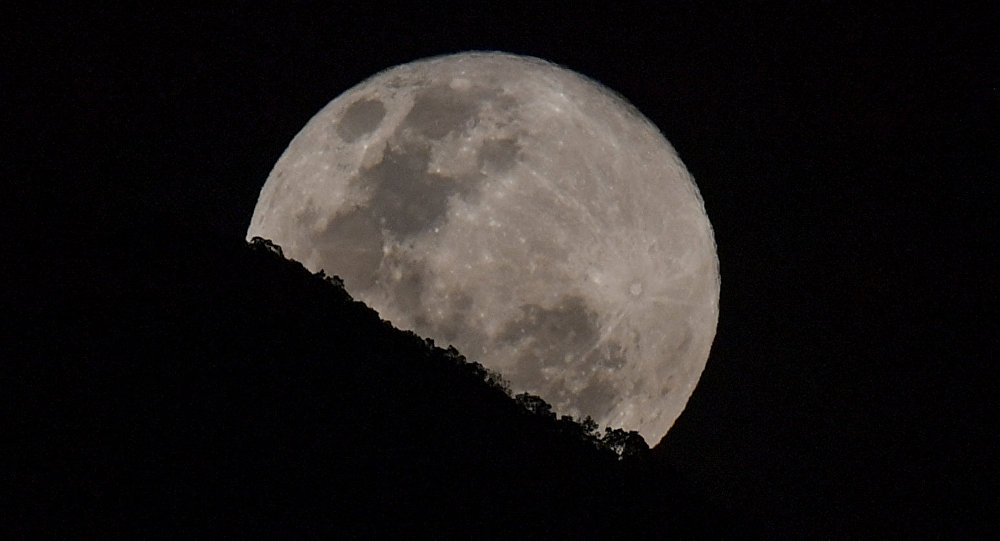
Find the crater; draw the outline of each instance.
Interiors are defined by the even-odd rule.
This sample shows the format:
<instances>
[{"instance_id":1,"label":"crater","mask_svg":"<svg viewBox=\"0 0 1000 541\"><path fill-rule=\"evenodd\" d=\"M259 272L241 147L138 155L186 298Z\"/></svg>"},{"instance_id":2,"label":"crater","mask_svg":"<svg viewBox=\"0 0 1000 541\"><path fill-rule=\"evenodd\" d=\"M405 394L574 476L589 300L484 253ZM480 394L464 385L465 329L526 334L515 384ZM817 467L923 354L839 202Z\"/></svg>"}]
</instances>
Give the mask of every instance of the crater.
<instances>
[{"instance_id":1,"label":"crater","mask_svg":"<svg viewBox=\"0 0 1000 541\"><path fill-rule=\"evenodd\" d=\"M431 155L430 145L426 141L401 138L395 138L384 144L380 161L363 169L350 181L360 192L372 194L368 204L371 214L386 231L391 233L398 239L404 239L441 225L446 221L449 201L454 196L466 198L474 195L480 183L474 182L467 178L451 176L431 171L429 167Z\"/></svg>"},{"instance_id":2,"label":"crater","mask_svg":"<svg viewBox=\"0 0 1000 541\"><path fill-rule=\"evenodd\" d=\"M378 127L385 116L386 109L382 102L377 100L359 100L349 106L338 122L336 129L338 136L346 142L352 142L372 132Z\"/></svg>"}]
</instances>

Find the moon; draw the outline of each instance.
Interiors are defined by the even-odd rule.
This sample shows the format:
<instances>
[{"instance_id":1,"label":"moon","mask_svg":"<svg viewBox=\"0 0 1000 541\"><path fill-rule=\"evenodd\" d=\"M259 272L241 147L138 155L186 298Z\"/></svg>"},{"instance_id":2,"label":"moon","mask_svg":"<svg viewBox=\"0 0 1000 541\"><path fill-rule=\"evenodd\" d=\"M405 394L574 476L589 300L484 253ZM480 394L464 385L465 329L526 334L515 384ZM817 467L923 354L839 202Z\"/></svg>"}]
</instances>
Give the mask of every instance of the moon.
<instances>
[{"instance_id":1,"label":"moon","mask_svg":"<svg viewBox=\"0 0 1000 541\"><path fill-rule=\"evenodd\" d=\"M310 270L339 275L350 292L396 326L454 346L469 359L504 374L514 392L532 392L550 403L555 411L580 419L588 415L602 425L638 431L647 441L659 441L682 412L705 367L717 326L720 279L714 236L699 191L679 157L655 126L620 96L585 76L539 59L496 52L470 52L415 61L383 71L340 95L315 115L294 138L272 170L260 194L246 238L267 237Z\"/></svg>"}]
</instances>

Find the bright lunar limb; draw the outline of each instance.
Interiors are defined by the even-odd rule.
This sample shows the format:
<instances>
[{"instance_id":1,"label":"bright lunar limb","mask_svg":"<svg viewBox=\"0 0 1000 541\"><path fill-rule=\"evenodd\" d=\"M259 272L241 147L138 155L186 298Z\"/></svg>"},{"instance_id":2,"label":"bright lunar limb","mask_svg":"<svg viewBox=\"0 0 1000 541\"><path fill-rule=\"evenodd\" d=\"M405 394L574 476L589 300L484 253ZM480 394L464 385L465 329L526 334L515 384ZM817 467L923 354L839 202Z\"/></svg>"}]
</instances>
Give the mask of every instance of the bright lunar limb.
<instances>
[{"instance_id":1,"label":"bright lunar limb","mask_svg":"<svg viewBox=\"0 0 1000 541\"><path fill-rule=\"evenodd\" d=\"M473 52L421 60L381 72L336 98L310 120L281 156L262 189L247 235L271 239L308 268L342 276L348 291L397 326L454 346L468 358L503 373L515 392L527 391L545 398L561 415L591 416L602 425L638 431L648 442L656 443L679 417L705 366L716 330L720 279L713 233L695 184L671 146L647 119L612 91L583 76L538 59L494 52Z\"/></svg>"}]
</instances>

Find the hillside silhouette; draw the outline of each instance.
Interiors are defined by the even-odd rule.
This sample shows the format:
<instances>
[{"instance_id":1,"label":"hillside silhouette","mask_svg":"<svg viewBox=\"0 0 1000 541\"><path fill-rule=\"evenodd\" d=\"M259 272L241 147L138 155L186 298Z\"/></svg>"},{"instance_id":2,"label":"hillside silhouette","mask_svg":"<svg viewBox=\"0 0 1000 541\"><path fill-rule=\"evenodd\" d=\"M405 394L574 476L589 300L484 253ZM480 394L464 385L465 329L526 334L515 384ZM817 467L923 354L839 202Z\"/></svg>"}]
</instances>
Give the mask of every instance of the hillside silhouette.
<instances>
[{"instance_id":1,"label":"hillside silhouette","mask_svg":"<svg viewBox=\"0 0 1000 541\"><path fill-rule=\"evenodd\" d=\"M689 485L655 459L637 435L558 415L541 398L509 392L501 376L465 358L454 349L395 328L362 303L353 300L338 278L309 272L265 240L251 242L149 234L140 228L115 239L78 244L86 262L54 268L39 261L35 286L14 292L22 330L3 371L10 390L4 402L13 446L7 528L14 538L35 536L140 538L240 536L294 538L405 538L423 534L437 538L582 539L645 537L678 538L726 536L732 529Z\"/></svg>"}]
</instances>

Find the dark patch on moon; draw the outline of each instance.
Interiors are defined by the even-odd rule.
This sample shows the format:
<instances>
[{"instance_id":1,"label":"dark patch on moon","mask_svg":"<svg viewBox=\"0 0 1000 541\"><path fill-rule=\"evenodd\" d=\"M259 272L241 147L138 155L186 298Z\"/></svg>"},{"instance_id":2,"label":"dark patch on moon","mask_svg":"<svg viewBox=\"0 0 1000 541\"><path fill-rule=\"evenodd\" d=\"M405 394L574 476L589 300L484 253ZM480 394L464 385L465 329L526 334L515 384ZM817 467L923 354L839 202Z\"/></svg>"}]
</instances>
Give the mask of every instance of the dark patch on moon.
<instances>
[{"instance_id":1,"label":"dark patch on moon","mask_svg":"<svg viewBox=\"0 0 1000 541\"><path fill-rule=\"evenodd\" d=\"M594 342L597 332L594 313L588 309L583 298L576 296L563 297L553 308L546 308L539 305L529 304L520 307L521 313L518 317L507 322L498 339L502 341L518 342L531 337L553 351L564 351L581 352ZM554 346L558 342L560 346Z\"/></svg>"},{"instance_id":2,"label":"dark patch on moon","mask_svg":"<svg viewBox=\"0 0 1000 541\"><path fill-rule=\"evenodd\" d=\"M353 142L359 138L372 132L379 126L386 113L386 108L379 100L358 100L349 106L340 119L336 128L337 134L346 142Z\"/></svg>"},{"instance_id":3,"label":"dark patch on moon","mask_svg":"<svg viewBox=\"0 0 1000 541\"><path fill-rule=\"evenodd\" d=\"M601 333L596 313L588 308L584 299L577 296L563 297L552 309L536 305L523 305L519 316L506 323L497 340L515 345L520 354L509 376L514 385L544 393L557 392L560 400L566 400L579 415L603 416L614 408L617 395L616 388L601 374L622 369L626 366L625 349L615 341L601 341ZM586 381L587 385L574 395L566 391L568 378ZM545 367L553 368L554 375L546 376Z\"/></svg>"},{"instance_id":4,"label":"dark patch on moon","mask_svg":"<svg viewBox=\"0 0 1000 541\"><path fill-rule=\"evenodd\" d=\"M501 89L486 87L475 85L467 89L457 90L447 85L438 84L421 90L416 95L411 109L400 125L401 129L411 129L429 139L441 139L453 132L464 133L477 124L479 113L488 108L498 111L509 111L518 105L518 101L513 97L504 95Z\"/></svg>"},{"instance_id":5,"label":"dark patch on moon","mask_svg":"<svg viewBox=\"0 0 1000 541\"><path fill-rule=\"evenodd\" d=\"M450 298L450 304L453 310L460 313L467 313L473 304L473 299L470 294L463 292L459 292Z\"/></svg>"},{"instance_id":6,"label":"dark patch on moon","mask_svg":"<svg viewBox=\"0 0 1000 541\"><path fill-rule=\"evenodd\" d=\"M462 131L467 128L467 123L477 115L479 108L478 100L475 96L465 93L459 93L447 86L440 85L428 88L416 95L413 106L401 124L403 128L411 128L430 139L441 139L453 131Z\"/></svg>"},{"instance_id":7,"label":"dark patch on moon","mask_svg":"<svg viewBox=\"0 0 1000 541\"><path fill-rule=\"evenodd\" d=\"M382 161L361 173L357 179L365 188L375 190L368 204L371 213L385 229L400 238L411 236L443 222L447 210L448 198L459 191L461 187L454 179L427 171L429 150L413 143L394 150L387 144Z\"/></svg>"},{"instance_id":8,"label":"dark patch on moon","mask_svg":"<svg viewBox=\"0 0 1000 541\"><path fill-rule=\"evenodd\" d=\"M497 341L518 344L518 349L522 352L511 376L513 382L522 385L539 385L543 380L542 368L546 366L561 366L569 356L570 361L579 360L599 337L595 314L587 308L585 300L577 296L563 297L552 309L532 304L522 306L520 316L506 323Z\"/></svg>"},{"instance_id":9,"label":"dark patch on moon","mask_svg":"<svg viewBox=\"0 0 1000 541\"><path fill-rule=\"evenodd\" d=\"M382 261L383 236L378 223L370 213L358 210L333 218L323 230L313 236L312 242L321 256L320 266L332 274L337 274L343 277L348 287L363 289L373 285L375 278L375 273ZM302 217L303 227L309 228L316 219L307 214Z\"/></svg>"},{"instance_id":10,"label":"dark patch on moon","mask_svg":"<svg viewBox=\"0 0 1000 541\"><path fill-rule=\"evenodd\" d=\"M517 162L521 148L517 141L512 139L485 140L478 156L478 164L479 168L488 174L498 174L506 172L512 168Z\"/></svg>"},{"instance_id":11,"label":"dark patch on moon","mask_svg":"<svg viewBox=\"0 0 1000 541\"><path fill-rule=\"evenodd\" d=\"M604 379L593 378L585 388L578 392L575 401L577 407L581 415L589 415L593 417L598 417L603 416L613 409L616 400L617 394L613 385Z\"/></svg>"}]
</instances>

